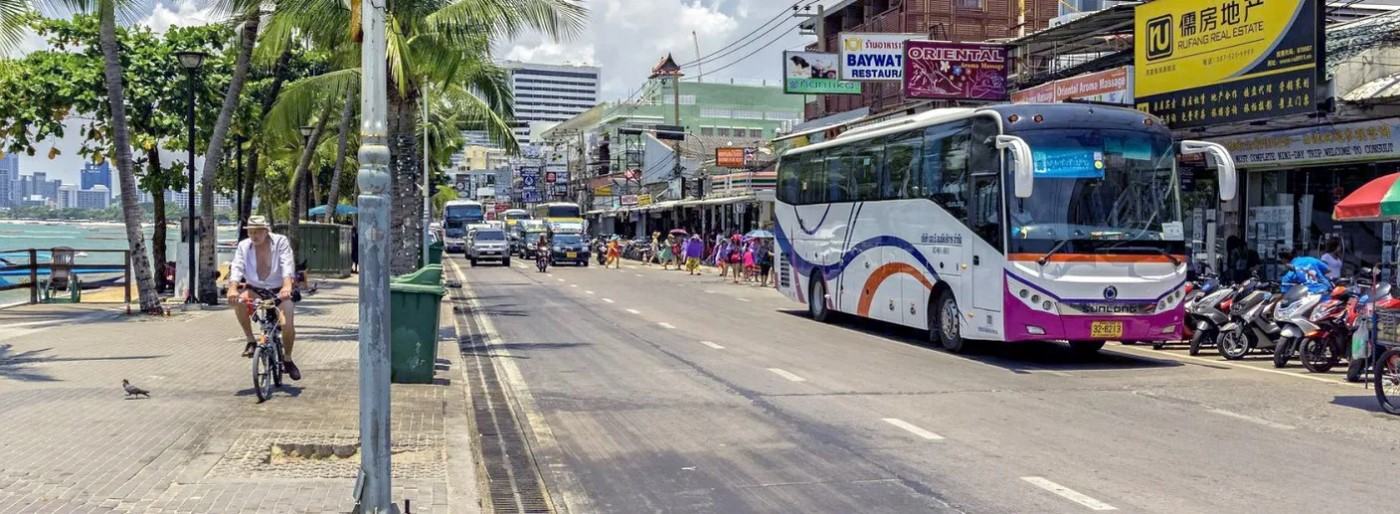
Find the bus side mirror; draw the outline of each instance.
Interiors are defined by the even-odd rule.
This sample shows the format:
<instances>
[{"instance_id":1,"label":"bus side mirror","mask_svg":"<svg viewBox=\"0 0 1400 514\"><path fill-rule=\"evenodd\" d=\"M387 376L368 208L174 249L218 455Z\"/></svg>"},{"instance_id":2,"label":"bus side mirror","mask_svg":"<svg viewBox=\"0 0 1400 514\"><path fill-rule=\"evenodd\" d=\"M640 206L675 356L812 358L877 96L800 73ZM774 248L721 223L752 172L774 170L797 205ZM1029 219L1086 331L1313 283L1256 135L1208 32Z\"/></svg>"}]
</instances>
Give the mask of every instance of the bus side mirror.
<instances>
[{"instance_id":1,"label":"bus side mirror","mask_svg":"<svg viewBox=\"0 0 1400 514\"><path fill-rule=\"evenodd\" d=\"M1009 149L1012 162L1012 167L1014 182L1014 193L1017 198L1029 198L1033 190L1034 171L1032 153L1029 145L1022 139L1016 136L1004 135L997 135L995 142L996 149Z\"/></svg>"},{"instance_id":2,"label":"bus side mirror","mask_svg":"<svg viewBox=\"0 0 1400 514\"><path fill-rule=\"evenodd\" d=\"M1236 168L1232 157L1227 149L1220 144L1203 141L1184 140L1180 144L1182 154L1194 154L1205 153L1213 157L1218 173L1219 195L1221 201L1229 201L1235 198L1238 184Z\"/></svg>"}]
</instances>

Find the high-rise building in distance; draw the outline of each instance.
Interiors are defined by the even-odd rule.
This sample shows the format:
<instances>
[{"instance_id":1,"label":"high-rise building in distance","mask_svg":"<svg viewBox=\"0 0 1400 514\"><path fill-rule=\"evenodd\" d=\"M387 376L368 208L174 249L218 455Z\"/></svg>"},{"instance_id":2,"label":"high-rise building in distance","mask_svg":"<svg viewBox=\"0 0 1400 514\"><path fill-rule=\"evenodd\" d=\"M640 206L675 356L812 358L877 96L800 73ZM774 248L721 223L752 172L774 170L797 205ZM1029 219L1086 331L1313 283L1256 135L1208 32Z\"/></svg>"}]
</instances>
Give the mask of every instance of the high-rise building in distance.
<instances>
[{"instance_id":1,"label":"high-rise building in distance","mask_svg":"<svg viewBox=\"0 0 1400 514\"><path fill-rule=\"evenodd\" d=\"M500 64L509 72L514 102L513 132L521 146L530 143L530 123L559 123L591 108L598 103L601 69L593 66L559 65L507 61Z\"/></svg>"},{"instance_id":2,"label":"high-rise building in distance","mask_svg":"<svg viewBox=\"0 0 1400 514\"><path fill-rule=\"evenodd\" d=\"M80 190L94 190L96 186L103 186L106 190L110 191L112 186L111 179L111 169L108 160L99 164L93 163L86 163L81 171L80 180Z\"/></svg>"}]
</instances>

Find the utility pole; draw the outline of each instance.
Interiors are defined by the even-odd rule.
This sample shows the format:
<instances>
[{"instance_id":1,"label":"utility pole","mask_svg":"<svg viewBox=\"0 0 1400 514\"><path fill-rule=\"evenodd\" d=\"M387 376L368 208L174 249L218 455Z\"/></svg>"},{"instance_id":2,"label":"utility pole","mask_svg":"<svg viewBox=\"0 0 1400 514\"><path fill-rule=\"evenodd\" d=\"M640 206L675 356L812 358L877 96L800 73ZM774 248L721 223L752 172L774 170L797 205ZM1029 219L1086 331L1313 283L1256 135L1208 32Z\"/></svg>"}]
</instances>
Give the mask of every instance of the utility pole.
<instances>
[{"instance_id":1,"label":"utility pole","mask_svg":"<svg viewBox=\"0 0 1400 514\"><path fill-rule=\"evenodd\" d=\"M392 510L390 437L389 256L389 220L391 207L386 196L390 186L388 167L390 156L387 146L387 87L385 3L372 0L360 0L363 35L361 63L361 145L358 152L360 169L357 180L361 193L357 199L360 221L358 226L360 251L359 297L359 381L361 465L355 495L361 514L389 514Z\"/></svg>"},{"instance_id":2,"label":"utility pole","mask_svg":"<svg viewBox=\"0 0 1400 514\"><path fill-rule=\"evenodd\" d=\"M430 178L431 172L429 154L429 109L428 105L429 97L429 88L426 82L422 88L422 96L421 100L422 105L423 147L423 159L422 200L423 204L422 225L422 263L425 268L430 261L428 247L430 239L431 199L431 182Z\"/></svg>"}]
</instances>

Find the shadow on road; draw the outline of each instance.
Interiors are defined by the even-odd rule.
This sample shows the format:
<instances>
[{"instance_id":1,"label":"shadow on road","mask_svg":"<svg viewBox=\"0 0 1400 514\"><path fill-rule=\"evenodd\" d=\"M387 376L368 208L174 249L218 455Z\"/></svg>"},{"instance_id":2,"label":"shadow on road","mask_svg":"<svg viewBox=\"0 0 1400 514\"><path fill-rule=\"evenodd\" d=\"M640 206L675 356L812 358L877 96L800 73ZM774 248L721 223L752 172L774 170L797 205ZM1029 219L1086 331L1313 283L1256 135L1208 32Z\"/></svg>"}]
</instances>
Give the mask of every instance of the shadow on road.
<instances>
[{"instance_id":1,"label":"shadow on road","mask_svg":"<svg viewBox=\"0 0 1400 514\"><path fill-rule=\"evenodd\" d=\"M1400 416L1392 416L1387 413L1381 408L1375 395L1368 388L1366 394L1362 395L1335 396L1331 403L1332 404L1385 415L1386 417L1395 419L1400 422Z\"/></svg>"},{"instance_id":2,"label":"shadow on road","mask_svg":"<svg viewBox=\"0 0 1400 514\"><path fill-rule=\"evenodd\" d=\"M299 397L304 388L298 386L287 384L285 381L283 386L273 388L273 395L276 396L280 392L292 397ZM245 396L254 396L256 392L252 387L241 390L234 393L234 396L244 397ZM287 380L291 379L283 379Z\"/></svg>"},{"instance_id":3,"label":"shadow on road","mask_svg":"<svg viewBox=\"0 0 1400 514\"><path fill-rule=\"evenodd\" d=\"M1049 342L1006 343L981 342L972 344L964 353L950 355L1002 368L1016 374L1029 374L1038 371L1082 371L1169 368L1179 367L1185 364L1166 359L1157 359L1104 351L1093 353L1081 353L1071 350L1067 344ZM930 351L943 351L940 347L928 341L926 332L875 320L834 313L828 324L837 327L906 344ZM809 317L805 310L783 309L778 312L804 318Z\"/></svg>"},{"instance_id":4,"label":"shadow on road","mask_svg":"<svg viewBox=\"0 0 1400 514\"><path fill-rule=\"evenodd\" d=\"M104 357L61 357L51 354L52 347L15 353L11 344L0 344L0 378L22 381L49 382L59 380L49 375L33 369L33 364L96 361L142 360L164 357L166 355L147 355Z\"/></svg>"}]
</instances>

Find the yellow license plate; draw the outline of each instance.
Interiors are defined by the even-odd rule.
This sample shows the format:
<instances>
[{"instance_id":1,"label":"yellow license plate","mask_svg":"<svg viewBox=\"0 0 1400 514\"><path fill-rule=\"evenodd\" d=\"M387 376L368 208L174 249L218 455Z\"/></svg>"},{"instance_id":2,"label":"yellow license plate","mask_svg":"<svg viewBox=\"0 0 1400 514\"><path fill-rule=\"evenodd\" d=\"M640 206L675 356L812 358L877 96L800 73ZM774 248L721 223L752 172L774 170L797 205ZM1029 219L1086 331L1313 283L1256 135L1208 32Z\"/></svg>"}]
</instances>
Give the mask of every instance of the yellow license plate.
<instances>
[{"instance_id":1,"label":"yellow license plate","mask_svg":"<svg viewBox=\"0 0 1400 514\"><path fill-rule=\"evenodd\" d=\"M1095 338L1114 338L1121 337L1123 333L1123 323L1120 321L1093 321L1090 327L1090 337Z\"/></svg>"},{"instance_id":2,"label":"yellow license plate","mask_svg":"<svg viewBox=\"0 0 1400 514\"><path fill-rule=\"evenodd\" d=\"M570 258L570 259L578 257L577 256L577 252L566 252L566 258Z\"/></svg>"}]
</instances>

